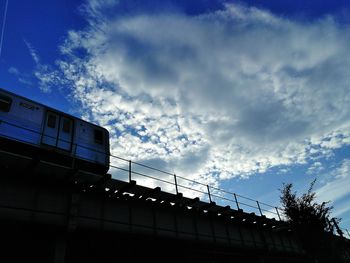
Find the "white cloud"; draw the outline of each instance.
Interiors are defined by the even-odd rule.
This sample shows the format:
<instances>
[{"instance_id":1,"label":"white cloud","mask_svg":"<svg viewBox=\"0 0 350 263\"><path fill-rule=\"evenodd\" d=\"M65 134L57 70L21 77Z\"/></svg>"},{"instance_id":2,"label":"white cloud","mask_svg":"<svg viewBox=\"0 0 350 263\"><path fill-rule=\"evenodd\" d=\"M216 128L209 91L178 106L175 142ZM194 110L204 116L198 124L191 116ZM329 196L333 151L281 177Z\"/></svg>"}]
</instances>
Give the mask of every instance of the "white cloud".
<instances>
[{"instance_id":1,"label":"white cloud","mask_svg":"<svg viewBox=\"0 0 350 263\"><path fill-rule=\"evenodd\" d=\"M61 79L61 75L59 72L52 70L52 68L48 65L38 63L34 72L34 76L39 80L39 87L42 92L48 93L52 91L52 86L54 85L66 83Z\"/></svg>"},{"instance_id":2,"label":"white cloud","mask_svg":"<svg viewBox=\"0 0 350 263\"><path fill-rule=\"evenodd\" d=\"M39 81L38 85L41 91L47 93L51 92L51 86L58 83L62 84L64 81L60 76L59 72L53 70L51 66L41 63L38 53L31 43L24 38L24 42L29 51L30 55L35 63L35 68L33 74ZM14 68L9 68L9 72L17 76L19 81L22 83L30 85L32 84L27 74L22 74L16 69L18 71L14 71Z\"/></svg>"},{"instance_id":3,"label":"white cloud","mask_svg":"<svg viewBox=\"0 0 350 263\"><path fill-rule=\"evenodd\" d=\"M339 201L350 194L349 190L350 180L350 159L344 159L338 167L331 172L329 178L331 179L316 191L316 192L319 199L325 201L330 201L334 202ZM344 210L345 212L344 208L339 210Z\"/></svg>"},{"instance_id":4,"label":"white cloud","mask_svg":"<svg viewBox=\"0 0 350 263\"><path fill-rule=\"evenodd\" d=\"M317 161L315 162L308 168L307 173L310 174L319 174L322 170L323 172L324 168L321 162Z\"/></svg>"},{"instance_id":5,"label":"white cloud","mask_svg":"<svg viewBox=\"0 0 350 263\"><path fill-rule=\"evenodd\" d=\"M265 171L272 167L283 165L304 164L310 159L316 160L320 156L331 156L334 149L350 144L350 107L350 78L349 29L340 26L329 17L308 23L286 19L260 9L228 4L222 10L197 16L189 16L182 14L155 14L119 15L105 14L106 8L103 1L93 0L84 8L90 26L81 31L70 31L61 50L65 58L58 62L61 71L70 83L74 97L81 103L85 117L108 128L112 136L111 144L114 154L136 160L161 160L162 169L172 167L177 173L197 178L200 174L213 181ZM112 7L115 1L108 1L108 8Z\"/></svg>"},{"instance_id":6,"label":"white cloud","mask_svg":"<svg viewBox=\"0 0 350 263\"><path fill-rule=\"evenodd\" d=\"M334 170L329 173L327 177L328 181L322 185L323 186L316 190L317 198L319 202L330 201L329 205L333 205L332 217L336 217L340 218L344 217L346 219L348 214L350 210L350 206L348 200L350 196L349 188L350 182L350 159L344 159ZM342 220L343 225L347 220Z\"/></svg>"},{"instance_id":7,"label":"white cloud","mask_svg":"<svg viewBox=\"0 0 350 263\"><path fill-rule=\"evenodd\" d=\"M344 179L350 177L350 159L344 159L342 162L341 166L336 170L335 175L337 179Z\"/></svg>"}]
</instances>

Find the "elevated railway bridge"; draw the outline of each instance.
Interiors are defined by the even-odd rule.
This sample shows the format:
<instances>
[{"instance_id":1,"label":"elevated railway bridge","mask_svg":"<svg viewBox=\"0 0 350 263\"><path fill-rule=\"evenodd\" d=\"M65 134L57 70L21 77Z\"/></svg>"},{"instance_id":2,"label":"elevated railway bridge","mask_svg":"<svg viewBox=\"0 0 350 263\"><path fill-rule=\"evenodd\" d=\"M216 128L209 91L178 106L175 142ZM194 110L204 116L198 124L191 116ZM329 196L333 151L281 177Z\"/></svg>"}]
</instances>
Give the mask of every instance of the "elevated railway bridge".
<instances>
[{"instance_id":1,"label":"elevated railway bridge","mask_svg":"<svg viewBox=\"0 0 350 263\"><path fill-rule=\"evenodd\" d=\"M126 177L121 180L113 179L110 174L102 175L91 174L35 159L6 152L0 151L1 164L0 191L0 218L1 262L41 262L105 262L134 261L139 260L157 262L297 262L316 262L303 249L294 233L288 229L288 225L278 218L278 210L272 212L277 213L277 219L266 216L257 201L257 213L249 212L242 209L242 203L234 196L235 208L218 204L213 200L217 193L208 187L207 200L185 196L176 182L179 178L174 176L176 192L171 193L157 186L153 187L140 185L134 180L135 176L142 174L131 169L132 161L119 169L126 172ZM337 246L344 246L343 262L349 262L349 244L347 239L335 237ZM21 168L17 165L21 161Z\"/></svg>"}]
</instances>

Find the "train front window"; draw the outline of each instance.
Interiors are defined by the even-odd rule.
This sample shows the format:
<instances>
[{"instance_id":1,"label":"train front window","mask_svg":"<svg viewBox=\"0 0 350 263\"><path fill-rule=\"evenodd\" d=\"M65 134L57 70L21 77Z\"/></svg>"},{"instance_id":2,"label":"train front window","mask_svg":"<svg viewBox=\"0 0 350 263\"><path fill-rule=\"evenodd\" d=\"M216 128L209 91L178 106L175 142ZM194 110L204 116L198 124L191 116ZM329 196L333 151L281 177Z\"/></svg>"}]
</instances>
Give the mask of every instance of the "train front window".
<instances>
[{"instance_id":1,"label":"train front window","mask_svg":"<svg viewBox=\"0 0 350 263\"><path fill-rule=\"evenodd\" d=\"M56 126L56 116L52 114L48 114L47 125L49 128L55 128Z\"/></svg>"},{"instance_id":2,"label":"train front window","mask_svg":"<svg viewBox=\"0 0 350 263\"><path fill-rule=\"evenodd\" d=\"M11 98L6 96L0 95L0 111L5 112L9 112L10 108L11 108L12 100Z\"/></svg>"},{"instance_id":3,"label":"train front window","mask_svg":"<svg viewBox=\"0 0 350 263\"><path fill-rule=\"evenodd\" d=\"M99 144L103 144L103 132L100 130L95 129L94 132L94 139L95 143Z\"/></svg>"}]
</instances>

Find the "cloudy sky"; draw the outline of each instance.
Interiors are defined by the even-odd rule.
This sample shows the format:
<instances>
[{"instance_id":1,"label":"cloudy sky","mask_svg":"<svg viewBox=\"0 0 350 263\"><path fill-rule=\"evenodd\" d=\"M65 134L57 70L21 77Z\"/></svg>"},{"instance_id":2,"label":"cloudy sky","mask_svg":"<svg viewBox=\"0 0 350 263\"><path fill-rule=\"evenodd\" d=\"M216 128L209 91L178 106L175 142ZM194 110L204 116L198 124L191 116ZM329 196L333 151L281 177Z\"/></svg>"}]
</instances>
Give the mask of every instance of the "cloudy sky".
<instances>
[{"instance_id":1,"label":"cloudy sky","mask_svg":"<svg viewBox=\"0 0 350 263\"><path fill-rule=\"evenodd\" d=\"M334 208L332 216L343 218L342 227L350 228L350 50L350 5L348 1L282 1L248 1L200 0L186 1L158 0L146 1L136 0L36 1L0 0L1 25L0 64L1 87L106 127L110 132L112 154L153 166L187 178L193 179L274 205L279 205L279 190L283 183L293 183L299 193L305 192L313 180L317 178L315 187L319 201L330 201Z\"/></svg>"}]
</instances>

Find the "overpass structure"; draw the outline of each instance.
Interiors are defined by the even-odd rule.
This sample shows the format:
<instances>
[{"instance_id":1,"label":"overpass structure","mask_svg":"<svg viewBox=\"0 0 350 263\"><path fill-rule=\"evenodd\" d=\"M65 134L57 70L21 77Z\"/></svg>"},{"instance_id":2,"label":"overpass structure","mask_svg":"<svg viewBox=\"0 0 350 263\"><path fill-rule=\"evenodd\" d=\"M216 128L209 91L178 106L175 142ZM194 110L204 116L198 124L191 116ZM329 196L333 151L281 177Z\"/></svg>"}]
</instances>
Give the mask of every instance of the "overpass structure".
<instances>
[{"instance_id":1,"label":"overpass structure","mask_svg":"<svg viewBox=\"0 0 350 263\"><path fill-rule=\"evenodd\" d=\"M23 261L40 262L103 262L134 261L138 260L160 262L303 262L314 262L313 258L304 251L296 235L288 227L287 223L231 207L218 205L212 201L203 201L198 198L187 198L181 192L171 193L164 191L159 187L152 188L139 185L134 180L126 181L113 179L110 175L96 175L33 159L1 151L0 158L7 159L2 161L0 183L0 205L1 257L11 262ZM350 262L349 243L346 243L346 250L342 258L343 262ZM337 245L342 245L348 240L339 239ZM22 165L18 168L19 157Z\"/></svg>"}]
</instances>

